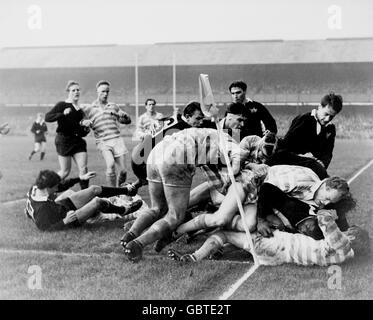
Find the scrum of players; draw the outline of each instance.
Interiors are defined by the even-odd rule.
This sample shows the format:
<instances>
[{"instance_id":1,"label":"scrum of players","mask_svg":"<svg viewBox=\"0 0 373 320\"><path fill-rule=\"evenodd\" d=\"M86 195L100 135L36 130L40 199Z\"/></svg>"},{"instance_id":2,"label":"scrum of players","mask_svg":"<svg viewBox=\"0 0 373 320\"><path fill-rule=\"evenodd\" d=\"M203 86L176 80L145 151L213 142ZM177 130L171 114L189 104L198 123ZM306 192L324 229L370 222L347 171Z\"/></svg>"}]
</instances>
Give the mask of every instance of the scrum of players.
<instances>
[{"instance_id":1,"label":"scrum of players","mask_svg":"<svg viewBox=\"0 0 373 320\"><path fill-rule=\"evenodd\" d=\"M224 249L228 244L248 251L254 250L260 264L275 265L286 263L324 266L343 262L357 255L369 253L369 236L367 231L358 226L350 226L346 215L356 205L345 179L327 174L327 169L332 160L336 129L331 121L343 109L342 97L332 92L323 96L318 106L313 110L295 117L283 138L278 137L276 121L264 105L247 97L247 84L240 80L231 83L228 89L232 99L220 121L206 116L199 102L194 101L187 103L181 115L178 111L168 118L156 111L156 101L148 98L145 103L146 112L138 118L134 137L139 143L129 152L120 134L120 124L131 124L131 117L116 104L109 101L110 85L109 81L99 81L96 86L98 98L89 105L80 106L80 85L75 81L69 81L66 87L67 99L59 102L45 114L45 122L57 122L55 142L60 171L42 170L27 193L25 213L41 231L48 231L80 227L84 224L119 219L125 220L124 233L120 241L125 255L132 263L142 260L145 247L152 245L157 253L168 247L168 255L171 259L188 263L196 263L203 259L220 259L224 254ZM96 174L88 169L87 145L84 138L91 130L94 134L97 148L105 162L106 186L89 185L89 181ZM184 238L191 242L198 233L205 233L208 237L201 247L193 252L181 252L172 248L174 242ZM149 190L150 206L144 204L136 192L145 185ZM203 183L192 188L193 178L197 171L204 176ZM127 183L128 161L137 180ZM80 175L74 178L68 178L74 160ZM81 190L74 192L69 188L79 183ZM239 214L238 201L242 204L243 214ZM246 232L250 232L252 241L251 246ZM128 199L124 204L114 199Z\"/></svg>"}]
</instances>

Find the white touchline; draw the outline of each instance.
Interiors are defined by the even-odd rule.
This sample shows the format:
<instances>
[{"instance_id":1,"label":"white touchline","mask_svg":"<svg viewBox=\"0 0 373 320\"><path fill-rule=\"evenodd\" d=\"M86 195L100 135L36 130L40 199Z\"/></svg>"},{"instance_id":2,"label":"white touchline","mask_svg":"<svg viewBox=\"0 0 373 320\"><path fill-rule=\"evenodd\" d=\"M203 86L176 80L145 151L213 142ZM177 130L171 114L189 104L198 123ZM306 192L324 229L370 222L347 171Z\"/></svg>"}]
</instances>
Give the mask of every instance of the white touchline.
<instances>
[{"instance_id":1,"label":"white touchline","mask_svg":"<svg viewBox=\"0 0 373 320\"><path fill-rule=\"evenodd\" d=\"M348 180L348 184L350 184L363 172L373 163L373 158L369 163L362 168L356 173Z\"/></svg>"},{"instance_id":2,"label":"white touchline","mask_svg":"<svg viewBox=\"0 0 373 320\"><path fill-rule=\"evenodd\" d=\"M259 266L253 265L245 274L232 285L230 286L228 290L223 293L218 299L221 300L225 300L229 299L242 284L255 272L258 267ZM369 161L369 163L356 172L347 182L350 184L363 172L373 163L373 159Z\"/></svg>"},{"instance_id":3,"label":"white touchline","mask_svg":"<svg viewBox=\"0 0 373 320\"><path fill-rule=\"evenodd\" d=\"M254 273L259 266L258 264L254 264L245 274L232 285L231 285L229 289L222 294L218 299L219 300L225 300L229 299L242 284Z\"/></svg>"},{"instance_id":4,"label":"white touchline","mask_svg":"<svg viewBox=\"0 0 373 320\"><path fill-rule=\"evenodd\" d=\"M25 199L23 198L21 199L11 200L9 201L0 203L2 205L12 205L23 202L24 201L25 203Z\"/></svg>"}]
</instances>

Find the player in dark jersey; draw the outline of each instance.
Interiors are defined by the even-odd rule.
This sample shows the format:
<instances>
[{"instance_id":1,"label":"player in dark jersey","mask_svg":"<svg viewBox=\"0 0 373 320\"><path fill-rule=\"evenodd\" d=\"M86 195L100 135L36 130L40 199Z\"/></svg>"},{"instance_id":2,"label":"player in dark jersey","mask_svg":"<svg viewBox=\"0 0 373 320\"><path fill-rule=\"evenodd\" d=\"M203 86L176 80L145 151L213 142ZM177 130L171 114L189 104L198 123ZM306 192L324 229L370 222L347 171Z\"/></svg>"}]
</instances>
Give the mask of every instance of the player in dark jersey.
<instances>
[{"instance_id":1,"label":"player in dark jersey","mask_svg":"<svg viewBox=\"0 0 373 320\"><path fill-rule=\"evenodd\" d=\"M108 200L101 197L110 197L123 194L128 195L132 195L133 190L128 187L116 188L93 185L86 189L76 192L64 197L63 196L57 197L57 193L68 189L82 180L88 180L95 176L95 172L89 172L78 178L74 178L65 180L61 180L60 176L55 172L50 170L41 170L34 184L27 193L25 214L34 221L38 229L45 231L59 230L69 227L77 227L82 225L85 221L98 215L102 212L116 213L123 216L137 210L142 204L142 199L140 203L134 202L132 206L128 208L114 205Z\"/></svg>"},{"instance_id":2,"label":"player in dark jersey","mask_svg":"<svg viewBox=\"0 0 373 320\"><path fill-rule=\"evenodd\" d=\"M38 113L36 119L31 128L31 131L34 135L34 148L32 152L31 152L29 156L29 160L31 160L32 156L36 153L40 151L41 152L40 156L40 160L43 160L45 155L46 140L45 136L48 130L42 113Z\"/></svg>"},{"instance_id":3,"label":"player in dark jersey","mask_svg":"<svg viewBox=\"0 0 373 320\"><path fill-rule=\"evenodd\" d=\"M162 130L153 135L148 135L144 136L143 141L133 148L131 159L132 170L138 179L133 185L138 188L148 184L146 177L146 161L152 149L167 135L171 135L176 132L193 127L216 128L215 124L212 121L205 119L199 103L194 101L187 104L183 111L183 115L177 114L169 118L161 119L164 123Z\"/></svg>"}]
</instances>

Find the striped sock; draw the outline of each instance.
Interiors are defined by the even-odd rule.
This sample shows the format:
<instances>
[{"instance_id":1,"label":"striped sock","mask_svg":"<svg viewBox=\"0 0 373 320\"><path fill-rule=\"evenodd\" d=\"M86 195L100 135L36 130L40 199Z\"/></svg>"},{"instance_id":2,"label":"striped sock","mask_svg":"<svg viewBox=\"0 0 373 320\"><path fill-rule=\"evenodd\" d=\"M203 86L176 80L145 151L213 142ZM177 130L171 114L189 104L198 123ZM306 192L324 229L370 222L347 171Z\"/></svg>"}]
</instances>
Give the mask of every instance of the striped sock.
<instances>
[{"instance_id":1,"label":"striped sock","mask_svg":"<svg viewBox=\"0 0 373 320\"><path fill-rule=\"evenodd\" d=\"M217 232L208 238L204 243L201 248L200 248L193 253L193 254L196 259L196 261L199 261L205 258L219 250L219 249L223 247L224 243L226 242L226 238L222 232Z\"/></svg>"}]
</instances>

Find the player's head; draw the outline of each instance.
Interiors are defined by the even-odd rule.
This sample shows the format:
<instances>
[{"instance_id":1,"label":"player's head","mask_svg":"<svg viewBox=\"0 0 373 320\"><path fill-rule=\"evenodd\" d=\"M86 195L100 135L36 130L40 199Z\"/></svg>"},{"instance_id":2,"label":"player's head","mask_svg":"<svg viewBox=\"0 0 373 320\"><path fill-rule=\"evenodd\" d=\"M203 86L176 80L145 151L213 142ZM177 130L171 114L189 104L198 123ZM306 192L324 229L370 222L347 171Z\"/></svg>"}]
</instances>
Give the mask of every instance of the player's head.
<instances>
[{"instance_id":1,"label":"player's head","mask_svg":"<svg viewBox=\"0 0 373 320\"><path fill-rule=\"evenodd\" d=\"M348 197L350 193L348 184L346 180L340 177L334 176L325 179L318 188L315 193L314 198L315 203L320 207L318 208L323 208L328 205L336 203L342 199Z\"/></svg>"},{"instance_id":2,"label":"player's head","mask_svg":"<svg viewBox=\"0 0 373 320\"><path fill-rule=\"evenodd\" d=\"M370 240L369 233L365 230L358 226L354 226L349 227L348 229L345 233L348 237L350 241L351 248L353 249L354 253L356 256L361 255L370 255Z\"/></svg>"},{"instance_id":3,"label":"player's head","mask_svg":"<svg viewBox=\"0 0 373 320\"><path fill-rule=\"evenodd\" d=\"M193 127L201 127L203 122L204 116L203 111L202 113L201 107L199 102L192 101L187 104L184 109L183 112L184 117L189 125Z\"/></svg>"},{"instance_id":4,"label":"player's head","mask_svg":"<svg viewBox=\"0 0 373 320\"><path fill-rule=\"evenodd\" d=\"M245 119L244 114L244 108L245 108L243 104L239 102L233 102L228 105L228 107L226 113L225 128L223 129L240 129L243 127Z\"/></svg>"},{"instance_id":5,"label":"player's head","mask_svg":"<svg viewBox=\"0 0 373 320\"><path fill-rule=\"evenodd\" d=\"M320 240L324 238L323 234L318 224L317 217L312 215L311 217L311 215L297 223L296 227L299 233L301 233L307 236L311 237L316 240Z\"/></svg>"},{"instance_id":6,"label":"player's head","mask_svg":"<svg viewBox=\"0 0 373 320\"><path fill-rule=\"evenodd\" d=\"M321 100L320 104L316 112L316 117L319 123L323 126L327 124L342 110L343 104L343 100L341 95L337 95L332 92L323 97Z\"/></svg>"},{"instance_id":7,"label":"player's head","mask_svg":"<svg viewBox=\"0 0 373 320\"><path fill-rule=\"evenodd\" d=\"M247 85L244 81L240 80L236 80L230 84L229 89L232 99L233 102L239 102L243 103L245 101L246 97Z\"/></svg>"},{"instance_id":8,"label":"player's head","mask_svg":"<svg viewBox=\"0 0 373 320\"><path fill-rule=\"evenodd\" d=\"M43 170L41 171L40 171L35 183L38 189L47 189L49 193L52 193L56 191L56 188L61 181L61 177L55 172L51 170Z\"/></svg>"},{"instance_id":9,"label":"player's head","mask_svg":"<svg viewBox=\"0 0 373 320\"><path fill-rule=\"evenodd\" d=\"M80 87L78 82L73 80L69 80L66 86L66 90L68 93L68 100L73 101L78 101L80 97Z\"/></svg>"},{"instance_id":10,"label":"player's head","mask_svg":"<svg viewBox=\"0 0 373 320\"><path fill-rule=\"evenodd\" d=\"M148 112L153 113L154 111L155 105L156 107L156 103L155 99L151 98L147 98L149 99L146 99L145 103L145 107Z\"/></svg>"},{"instance_id":11,"label":"player's head","mask_svg":"<svg viewBox=\"0 0 373 320\"><path fill-rule=\"evenodd\" d=\"M110 84L108 81L104 80L100 80L96 85L96 87L98 98L101 103L105 103L107 102L110 90Z\"/></svg>"},{"instance_id":12,"label":"player's head","mask_svg":"<svg viewBox=\"0 0 373 320\"><path fill-rule=\"evenodd\" d=\"M37 113L37 115L36 119L39 121L42 121L40 120L44 119L44 114L42 113Z\"/></svg>"},{"instance_id":13,"label":"player's head","mask_svg":"<svg viewBox=\"0 0 373 320\"><path fill-rule=\"evenodd\" d=\"M261 138L260 145L261 146L260 148L265 157L269 158L270 157L275 153L277 146L278 139L276 136L276 134L271 132L267 130L264 134L265 135Z\"/></svg>"}]
</instances>

